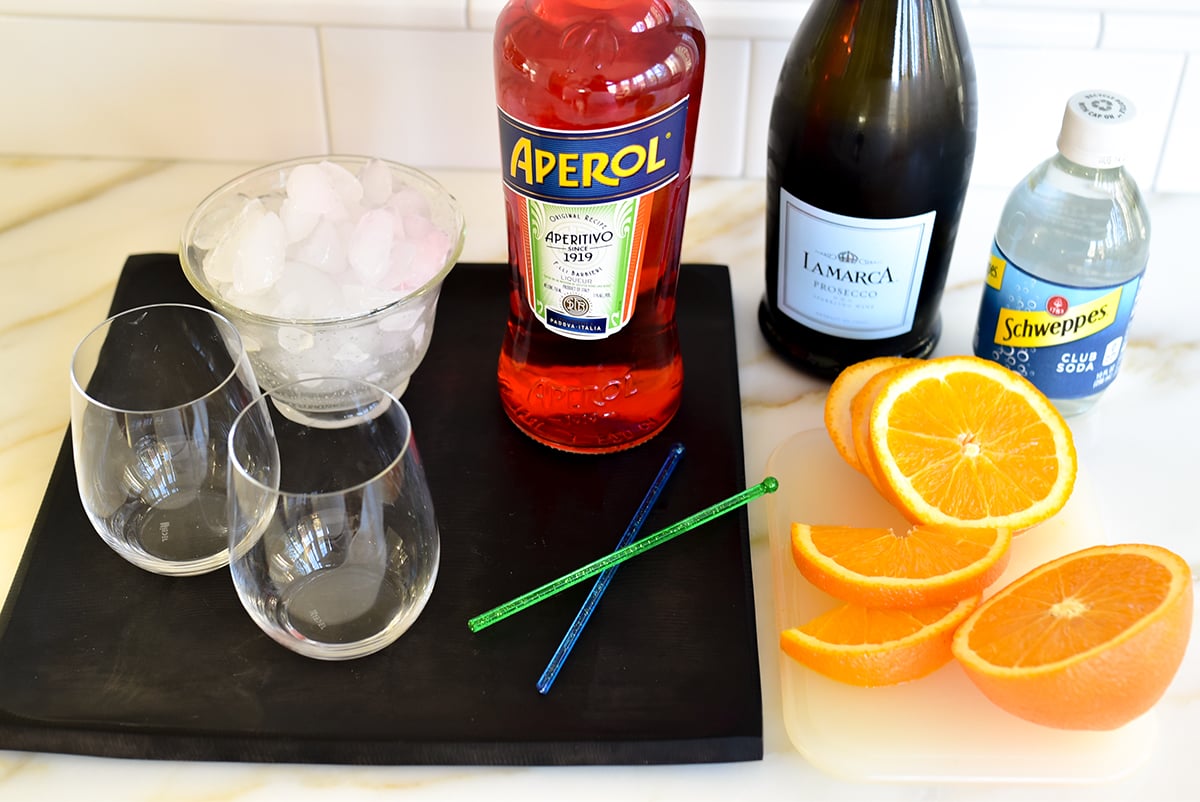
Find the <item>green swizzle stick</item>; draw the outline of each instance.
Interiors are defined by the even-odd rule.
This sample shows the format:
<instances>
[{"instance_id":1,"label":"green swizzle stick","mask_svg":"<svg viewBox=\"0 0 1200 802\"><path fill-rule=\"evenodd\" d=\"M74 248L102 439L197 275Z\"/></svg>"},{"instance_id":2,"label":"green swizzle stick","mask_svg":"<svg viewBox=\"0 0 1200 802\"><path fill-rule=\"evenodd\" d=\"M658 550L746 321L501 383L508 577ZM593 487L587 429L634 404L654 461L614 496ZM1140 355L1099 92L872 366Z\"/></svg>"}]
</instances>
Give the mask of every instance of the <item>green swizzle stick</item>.
<instances>
[{"instance_id":1,"label":"green swizzle stick","mask_svg":"<svg viewBox=\"0 0 1200 802\"><path fill-rule=\"evenodd\" d=\"M736 509L765 494L774 493L778 488L778 481L769 475L758 484L640 540L634 542L563 576L470 619L468 625L472 632L477 632L499 621L627 560L666 542L700 525Z\"/></svg>"}]
</instances>

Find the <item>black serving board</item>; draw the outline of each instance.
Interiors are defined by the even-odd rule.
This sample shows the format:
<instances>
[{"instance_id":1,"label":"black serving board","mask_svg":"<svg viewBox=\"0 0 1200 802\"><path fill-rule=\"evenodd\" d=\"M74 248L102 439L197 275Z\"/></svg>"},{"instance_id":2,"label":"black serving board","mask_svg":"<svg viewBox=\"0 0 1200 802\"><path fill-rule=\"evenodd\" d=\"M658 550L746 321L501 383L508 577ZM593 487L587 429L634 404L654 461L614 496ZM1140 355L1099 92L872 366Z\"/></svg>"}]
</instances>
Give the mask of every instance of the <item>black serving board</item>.
<instances>
[{"instance_id":1,"label":"black serving board","mask_svg":"<svg viewBox=\"0 0 1200 802\"><path fill-rule=\"evenodd\" d=\"M347 662L322 662L295 655L262 635L241 608L226 570L191 578L161 578L126 563L102 543L79 504L69 439L65 439L0 620L0 748L132 758L345 764L646 764L742 761L762 758L762 712L746 510L738 510L623 564L552 689L543 697L534 685L592 584L587 581L475 634L467 619L612 551L674 441L688 449L642 531L654 532L746 488L729 270L717 265L686 265L681 272L677 313L687 376L681 411L662 435L637 449L606 456L568 455L523 437L501 412L494 371L507 311L507 267L460 263L445 283L430 351L405 395L440 523L443 559L434 592L422 616L400 640L377 654ZM128 258L113 298L112 311L165 301L203 303L186 282L174 254L142 254Z\"/></svg>"}]
</instances>

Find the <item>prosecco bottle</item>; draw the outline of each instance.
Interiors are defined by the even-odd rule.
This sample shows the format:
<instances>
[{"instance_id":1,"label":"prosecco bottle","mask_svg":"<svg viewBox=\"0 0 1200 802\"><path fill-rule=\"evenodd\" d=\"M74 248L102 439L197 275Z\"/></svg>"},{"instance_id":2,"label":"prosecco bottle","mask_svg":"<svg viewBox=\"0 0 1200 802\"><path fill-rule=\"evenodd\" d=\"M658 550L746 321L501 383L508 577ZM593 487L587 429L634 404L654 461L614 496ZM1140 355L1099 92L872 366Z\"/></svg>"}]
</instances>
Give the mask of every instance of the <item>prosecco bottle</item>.
<instances>
[{"instance_id":1,"label":"prosecco bottle","mask_svg":"<svg viewBox=\"0 0 1200 802\"><path fill-rule=\"evenodd\" d=\"M699 18L686 0L510 0L498 17L493 44L510 270L509 315L497 367L501 406L518 429L541 444L575 453L603 453L627 449L651 439L671 421L682 401L683 364L675 318L676 290L705 58L705 37Z\"/></svg>"},{"instance_id":2,"label":"prosecco bottle","mask_svg":"<svg viewBox=\"0 0 1200 802\"><path fill-rule=\"evenodd\" d=\"M974 64L955 0L815 0L795 35L783 64L772 108L768 133L765 292L759 308L759 325L769 345L800 369L829 378L851 363L878 356L925 357L935 348L941 332L940 304L973 161L977 112Z\"/></svg>"}]
</instances>

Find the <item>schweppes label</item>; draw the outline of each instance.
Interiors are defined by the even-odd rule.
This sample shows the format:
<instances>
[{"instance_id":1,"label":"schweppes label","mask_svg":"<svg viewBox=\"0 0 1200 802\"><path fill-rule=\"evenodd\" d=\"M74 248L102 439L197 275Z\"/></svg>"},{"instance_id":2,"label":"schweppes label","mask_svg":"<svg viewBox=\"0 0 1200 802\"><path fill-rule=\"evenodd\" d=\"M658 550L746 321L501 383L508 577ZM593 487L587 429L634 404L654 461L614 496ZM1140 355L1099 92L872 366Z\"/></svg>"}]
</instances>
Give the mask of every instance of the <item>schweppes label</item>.
<instances>
[{"instance_id":1,"label":"schweppes label","mask_svg":"<svg viewBox=\"0 0 1200 802\"><path fill-rule=\"evenodd\" d=\"M1096 287L1069 286L1040 279L1008 260L995 243L988 264L974 346L975 355L998 362L1029 378L1051 399L1084 397L1100 391L1115 378L1124 349L1126 332L1134 311L1141 275L1120 284Z\"/></svg>"},{"instance_id":2,"label":"schweppes label","mask_svg":"<svg viewBox=\"0 0 1200 802\"><path fill-rule=\"evenodd\" d=\"M1049 298L1045 309L1030 311L1001 308L992 340L995 344L1017 348L1033 348L1074 342L1096 334L1116 323L1123 287L1118 287L1093 300L1072 307L1061 294L1055 294Z\"/></svg>"},{"instance_id":3,"label":"schweppes label","mask_svg":"<svg viewBox=\"0 0 1200 802\"><path fill-rule=\"evenodd\" d=\"M538 128L499 110L504 185L519 238L514 251L525 280L526 299L535 316L550 330L573 339L602 339L622 329L633 316L653 197L680 177L686 132L688 102L686 98L652 116L625 126L580 131Z\"/></svg>"}]
</instances>

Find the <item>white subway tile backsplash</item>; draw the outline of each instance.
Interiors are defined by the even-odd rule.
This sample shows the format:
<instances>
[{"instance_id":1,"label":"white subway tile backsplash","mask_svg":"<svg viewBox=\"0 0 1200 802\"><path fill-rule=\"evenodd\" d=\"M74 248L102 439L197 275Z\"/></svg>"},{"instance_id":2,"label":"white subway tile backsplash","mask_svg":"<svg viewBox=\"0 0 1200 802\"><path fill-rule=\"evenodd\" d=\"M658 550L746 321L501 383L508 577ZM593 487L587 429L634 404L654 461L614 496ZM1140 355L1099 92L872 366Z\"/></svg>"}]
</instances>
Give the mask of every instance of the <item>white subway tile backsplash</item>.
<instances>
[{"instance_id":1,"label":"white subway tile backsplash","mask_svg":"<svg viewBox=\"0 0 1200 802\"><path fill-rule=\"evenodd\" d=\"M327 150L377 153L426 167L495 168L498 153L491 65L491 31L505 0L103 0L0 0L0 103L6 115L0 130L0 153L262 161ZM1053 149L1064 101L1078 88L1101 86L1125 92L1139 105L1143 128L1131 169L1145 189L1200 191L1192 144L1200 124L1200 0L959 0L976 60L980 91L980 126L973 184L1008 187ZM766 132L779 66L811 0L692 0L708 32L709 54L695 165L697 176L764 176Z\"/></svg>"},{"instance_id":2,"label":"white subway tile backsplash","mask_svg":"<svg viewBox=\"0 0 1200 802\"><path fill-rule=\"evenodd\" d=\"M494 96L491 35L483 32L419 32L391 29L327 28L322 33L333 150L377 155L429 167L495 168L500 161ZM710 40L694 170L705 175L733 177L741 175L749 59L749 42L734 40ZM451 66L444 57L450 51L459 55ZM439 74L431 75L429 64L441 64Z\"/></svg>"},{"instance_id":3,"label":"white subway tile backsplash","mask_svg":"<svg viewBox=\"0 0 1200 802\"><path fill-rule=\"evenodd\" d=\"M1114 12L1104 14L1104 32L1101 42L1101 47L1113 49L1182 50L1200 50L1200 14L1185 15L1179 14L1139 14ZM1195 10L1200 11L1200 0L1195 1Z\"/></svg>"},{"instance_id":4,"label":"white subway tile backsplash","mask_svg":"<svg viewBox=\"0 0 1200 802\"><path fill-rule=\"evenodd\" d=\"M701 18L708 36L727 38L737 37L749 39L790 39L812 3L805 0L692 0L691 4Z\"/></svg>"},{"instance_id":5,"label":"white subway tile backsplash","mask_svg":"<svg viewBox=\"0 0 1200 802\"><path fill-rule=\"evenodd\" d=\"M1162 162L1155 187L1165 192L1200 192L1200 88L1200 50L1189 55L1174 117L1163 154Z\"/></svg>"},{"instance_id":6,"label":"white subway tile backsplash","mask_svg":"<svg viewBox=\"0 0 1200 802\"><path fill-rule=\"evenodd\" d=\"M331 141L334 151L379 156L423 167L495 168L500 161L492 74L492 39L490 33L470 31L455 32L375 28L325 28L321 34L328 100Z\"/></svg>"},{"instance_id":7,"label":"white subway tile backsplash","mask_svg":"<svg viewBox=\"0 0 1200 802\"><path fill-rule=\"evenodd\" d=\"M703 23L707 36L711 38L789 38L812 3L808 0L691 0L691 4ZM473 29L491 29L506 0L467 0L467 12L468 26Z\"/></svg>"},{"instance_id":8,"label":"white subway tile backsplash","mask_svg":"<svg viewBox=\"0 0 1200 802\"><path fill-rule=\"evenodd\" d=\"M780 71L789 47L788 41L755 41L752 51L752 57L746 126L745 177L763 178L766 173L767 136L771 109Z\"/></svg>"},{"instance_id":9,"label":"white subway tile backsplash","mask_svg":"<svg viewBox=\"0 0 1200 802\"><path fill-rule=\"evenodd\" d=\"M44 16L113 19L283 23L290 24L333 24L404 25L415 27L462 28L466 21L466 0L102 0L0 0L0 13Z\"/></svg>"},{"instance_id":10,"label":"white subway tile backsplash","mask_svg":"<svg viewBox=\"0 0 1200 802\"><path fill-rule=\"evenodd\" d=\"M0 127L0 153L67 154L117 157L269 160L322 151L326 144L315 33L302 27L127 21L0 17L0 76L0 104L6 123Z\"/></svg>"},{"instance_id":11,"label":"white subway tile backsplash","mask_svg":"<svg viewBox=\"0 0 1200 802\"><path fill-rule=\"evenodd\" d=\"M1012 186L1039 162L1053 154L1065 104L1071 94L1084 89L1102 88L1128 95L1139 109L1138 136L1127 166L1141 185L1150 188L1155 177L1185 58L1179 54L1144 52L1063 51L1040 49L977 48L975 52L980 102L979 130L972 182L987 186Z\"/></svg>"},{"instance_id":12,"label":"white subway tile backsplash","mask_svg":"<svg viewBox=\"0 0 1200 802\"><path fill-rule=\"evenodd\" d=\"M1103 15L1097 11L1063 11L1042 8L1036 9L981 7L964 7L961 11L972 49L982 46L1009 47L1041 47L1061 49L1094 48L1101 37Z\"/></svg>"},{"instance_id":13,"label":"white subway tile backsplash","mask_svg":"<svg viewBox=\"0 0 1200 802\"><path fill-rule=\"evenodd\" d=\"M707 57L693 171L697 175L728 177L739 177L743 174L748 100L747 90L750 85L751 46L748 40L708 38L707 43Z\"/></svg>"},{"instance_id":14,"label":"white subway tile backsplash","mask_svg":"<svg viewBox=\"0 0 1200 802\"><path fill-rule=\"evenodd\" d=\"M1051 6L1059 8L1098 10L1117 10L1146 12L1165 11L1175 11L1196 12L1196 0L1054 0L1050 2L1046 0L973 0L978 4L993 7L1009 7L1044 8ZM960 0L960 4L966 4L965 0Z\"/></svg>"},{"instance_id":15,"label":"white subway tile backsplash","mask_svg":"<svg viewBox=\"0 0 1200 802\"><path fill-rule=\"evenodd\" d=\"M473 29L486 30L490 31L494 29L495 22L501 10L506 4L507 0L467 0L468 5L467 18L468 26Z\"/></svg>"}]
</instances>

